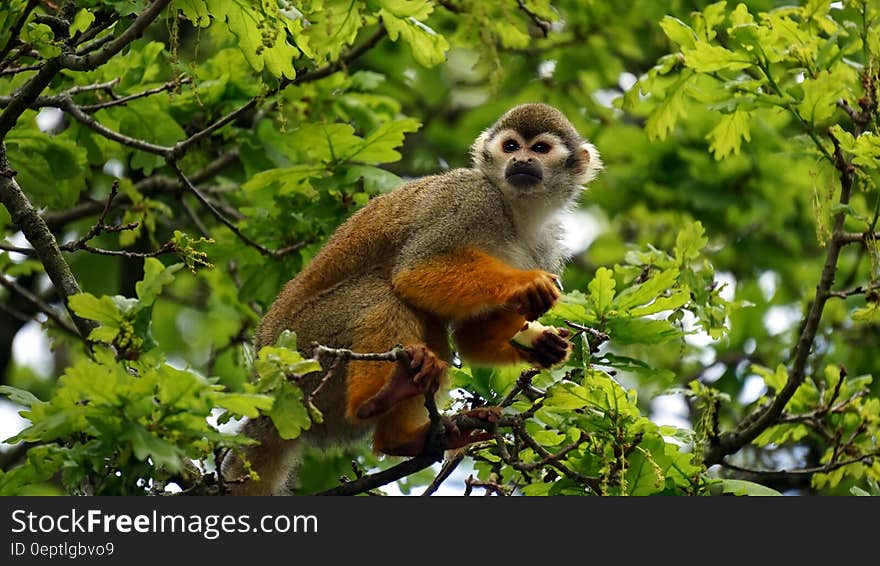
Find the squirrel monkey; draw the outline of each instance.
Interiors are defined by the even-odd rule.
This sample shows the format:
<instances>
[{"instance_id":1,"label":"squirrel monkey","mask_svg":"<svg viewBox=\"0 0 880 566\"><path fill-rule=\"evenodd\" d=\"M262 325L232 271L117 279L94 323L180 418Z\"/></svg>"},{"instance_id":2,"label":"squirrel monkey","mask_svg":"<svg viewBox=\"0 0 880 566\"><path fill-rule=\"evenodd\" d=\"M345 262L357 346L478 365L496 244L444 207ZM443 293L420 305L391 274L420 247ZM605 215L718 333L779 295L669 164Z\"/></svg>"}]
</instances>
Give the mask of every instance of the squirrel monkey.
<instances>
[{"instance_id":1,"label":"squirrel monkey","mask_svg":"<svg viewBox=\"0 0 880 566\"><path fill-rule=\"evenodd\" d=\"M334 373L312 400L323 413L324 422L303 433L304 442L322 446L343 444L361 438L372 429L374 450L388 455L415 456L423 452L430 424L423 395L443 387L445 370L452 356L449 333L463 359L476 364L508 364L522 362L548 367L568 358L570 345L563 330L541 332L527 349L514 348L509 341L523 326L548 310L560 297L559 275L565 259L558 213L573 205L583 187L602 167L596 147L584 140L561 112L546 104L530 103L511 108L477 138L471 149L473 166L418 179L374 199L341 225L311 262L285 286L263 318L256 333L255 348L273 344L286 328L295 331L304 353L312 343L362 352L384 352L401 343L409 356L410 364L355 361L337 363ZM230 452L220 469L235 494L263 495L281 491L297 460L299 440L282 440L267 416L247 421L242 432L261 443L244 449L244 456L261 479L249 480L240 455ZM488 435L460 428L447 423L447 447L456 449ZM305 391L313 391L324 375L315 373L300 382Z\"/></svg>"}]
</instances>

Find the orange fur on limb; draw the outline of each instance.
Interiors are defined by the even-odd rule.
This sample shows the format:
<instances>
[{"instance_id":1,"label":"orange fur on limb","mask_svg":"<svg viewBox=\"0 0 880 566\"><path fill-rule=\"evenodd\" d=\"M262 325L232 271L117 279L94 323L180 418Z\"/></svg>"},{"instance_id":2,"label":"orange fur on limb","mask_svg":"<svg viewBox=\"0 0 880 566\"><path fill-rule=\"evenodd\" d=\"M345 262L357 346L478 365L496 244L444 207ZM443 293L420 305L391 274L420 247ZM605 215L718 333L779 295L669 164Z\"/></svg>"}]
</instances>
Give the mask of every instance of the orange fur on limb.
<instances>
[{"instance_id":1,"label":"orange fur on limb","mask_svg":"<svg viewBox=\"0 0 880 566\"><path fill-rule=\"evenodd\" d=\"M466 360L473 363L485 365L504 364L511 364L528 361L520 350L513 347L509 341L523 326L526 322L525 317L510 310L499 310L487 315L478 316L457 325L454 331L454 338L460 354Z\"/></svg>"},{"instance_id":2,"label":"orange fur on limb","mask_svg":"<svg viewBox=\"0 0 880 566\"><path fill-rule=\"evenodd\" d=\"M462 320L481 314L490 308L507 304L520 294L525 294L530 287L538 288L545 294L558 294L549 282L555 280L555 275L536 269L527 271L514 268L486 253L473 248L462 248L447 254L438 255L412 267L401 270L393 280L393 286L396 294L409 303L443 318L454 320Z\"/></svg>"}]
</instances>

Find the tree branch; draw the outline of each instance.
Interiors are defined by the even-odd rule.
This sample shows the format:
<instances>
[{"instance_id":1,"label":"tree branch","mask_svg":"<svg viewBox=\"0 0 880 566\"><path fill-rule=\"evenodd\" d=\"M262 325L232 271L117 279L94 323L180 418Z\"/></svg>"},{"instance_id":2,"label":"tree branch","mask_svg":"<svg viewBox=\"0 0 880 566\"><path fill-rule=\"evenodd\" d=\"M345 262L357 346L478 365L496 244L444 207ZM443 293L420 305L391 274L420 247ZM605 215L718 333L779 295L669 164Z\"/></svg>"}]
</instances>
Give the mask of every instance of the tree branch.
<instances>
[{"instance_id":1,"label":"tree branch","mask_svg":"<svg viewBox=\"0 0 880 566\"><path fill-rule=\"evenodd\" d=\"M791 367L788 379L771 403L766 408L760 409L743 420L737 430L720 435L715 442L707 447L704 460L707 466L721 463L725 455L735 452L753 440L781 417L784 408L805 379L807 361L817 333L825 305L830 296L835 277L839 255L843 245L841 236L844 234L845 210L835 215L832 239L829 243L825 261L815 297L801 326L802 330L791 356ZM829 133L834 146L833 162L840 175L841 192L839 202L844 208L848 205L852 190L854 174L853 166L847 162L836 139Z\"/></svg>"},{"instance_id":2,"label":"tree branch","mask_svg":"<svg viewBox=\"0 0 880 566\"><path fill-rule=\"evenodd\" d=\"M15 42L18 38L19 34L30 14L36 6L39 0L29 0L19 18L10 30L10 36L4 47L0 51L0 68L5 68L5 59L12 49Z\"/></svg>"},{"instance_id":3,"label":"tree branch","mask_svg":"<svg viewBox=\"0 0 880 566\"><path fill-rule=\"evenodd\" d=\"M134 40L140 37L146 29L159 15L171 0L155 0L145 9L123 33L106 43L100 50L84 55L78 55L71 53L64 53L57 58L61 67L72 70L81 71L90 71L104 64Z\"/></svg>"},{"instance_id":4,"label":"tree branch","mask_svg":"<svg viewBox=\"0 0 880 566\"><path fill-rule=\"evenodd\" d=\"M50 319L62 330L76 337L80 337L78 330L67 321L52 307L36 295L13 280L0 275L0 284L11 292L17 293L27 300ZM29 316L27 320L32 320Z\"/></svg>"},{"instance_id":5,"label":"tree branch","mask_svg":"<svg viewBox=\"0 0 880 566\"><path fill-rule=\"evenodd\" d=\"M63 257L56 240L38 213L15 180L15 172L10 169L6 154L5 144L0 141L0 200L10 213L13 223L19 227L33 247L35 253L43 264L46 273L58 292L63 303L68 309L72 319L80 335L85 339L96 326L95 322L80 318L70 309L67 301L68 297L81 292L77 281Z\"/></svg>"}]
</instances>

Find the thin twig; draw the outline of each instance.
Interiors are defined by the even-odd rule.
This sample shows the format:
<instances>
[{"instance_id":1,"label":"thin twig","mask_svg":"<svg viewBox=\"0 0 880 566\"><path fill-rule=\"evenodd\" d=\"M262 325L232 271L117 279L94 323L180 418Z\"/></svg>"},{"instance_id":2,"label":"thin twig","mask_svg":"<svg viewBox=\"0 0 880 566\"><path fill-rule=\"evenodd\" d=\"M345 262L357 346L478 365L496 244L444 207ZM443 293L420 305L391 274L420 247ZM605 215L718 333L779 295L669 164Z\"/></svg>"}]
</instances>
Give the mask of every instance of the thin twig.
<instances>
[{"instance_id":1,"label":"thin twig","mask_svg":"<svg viewBox=\"0 0 880 566\"><path fill-rule=\"evenodd\" d=\"M0 275L0 284L11 292L15 292L23 297L35 306L38 310L42 312L58 326L62 330L74 336L80 337L80 335L76 328L63 318L55 309L29 290L22 286L14 280Z\"/></svg>"},{"instance_id":2,"label":"thin twig","mask_svg":"<svg viewBox=\"0 0 880 566\"><path fill-rule=\"evenodd\" d=\"M719 463L724 467L736 471L744 473L758 475L766 479L785 479L792 476L803 475L812 475L818 473L827 473L835 470L839 468L854 464L863 463L870 465L871 461L880 455L880 451L876 451L847 460L831 463L819 466L789 470L764 470L747 468L735 465L723 460Z\"/></svg>"},{"instance_id":3,"label":"thin twig","mask_svg":"<svg viewBox=\"0 0 880 566\"><path fill-rule=\"evenodd\" d=\"M137 17L127 29L113 39L104 44L101 49L88 54L80 55L69 53L62 53L58 59L63 68L78 71L90 71L104 64L129 44L143 34L146 29L161 13L171 0L153 0L151 4L143 11Z\"/></svg>"},{"instance_id":4,"label":"thin twig","mask_svg":"<svg viewBox=\"0 0 880 566\"><path fill-rule=\"evenodd\" d=\"M544 37L547 37L552 28L551 23L541 18L533 11L526 6L523 0L516 0L519 7L532 21L541 31Z\"/></svg>"},{"instance_id":5,"label":"thin twig","mask_svg":"<svg viewBox=\"0 0 880 566\"><path fill-rule=\"evenodd\" d=\"M422 496L430 496L437 492L437 491L444 481L450 477L455 470L460 465L463 460L465 455L462 451L456 454L451 458L446 460L441 468L439 473L421 495Z\"/></svg>"},{"instance_id":6,"label":"thin twig","mask_svg":"<svg viewBox=\"0 0 880 566\"><path fill-rule=\"evenodd\" d=\"M0 68L5 67L5 59L11 50L31 12L36 6L39 0L29 0L28 4L26 5L19 18L9 31L10 35L9 38L4 46L0 51Z\"/></svg>"},{"instance_id":7,"label":"thin twig","mask_svg":"<svg viewBox=\"0 0 880 566\"><path fill-rule=\"evenodd\" d=\"M93 113L99 110L115 106L124 105L131 101L174 89L183 84L187 84L192 82L191 78L185 76L184 78L172 80L167 82L161 86L145 90L141 92L121 97L105 102L88 105L84 105L79 108L84 112L89 113Z\"/></svg>"}]
</instances>

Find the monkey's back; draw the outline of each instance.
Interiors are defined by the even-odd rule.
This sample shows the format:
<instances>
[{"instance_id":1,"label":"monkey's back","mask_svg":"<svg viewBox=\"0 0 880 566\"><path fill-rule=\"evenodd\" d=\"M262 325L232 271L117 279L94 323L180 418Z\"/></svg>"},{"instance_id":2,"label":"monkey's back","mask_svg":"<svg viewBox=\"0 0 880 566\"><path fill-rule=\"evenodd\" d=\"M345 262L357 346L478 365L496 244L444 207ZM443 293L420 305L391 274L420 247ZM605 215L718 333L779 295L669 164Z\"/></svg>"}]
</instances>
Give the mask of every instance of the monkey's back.
<instances>
[{"instance_id":1,"label":"monkey's back","mask_svg":"<svg viewBox=\"0 0 880 566\"><path fill-rule=\"evenodd\" d=\"M314 340L327 346L348 347L349 326L356 316L373 301L376 281L385 281L390 286L393 270L408 243L427 237L435 248L452 248L467 240L510 239L504 227L502 203L493 201L491 184L477 170L457 169L442 174L420 178L373 199L340 226L306 267L286 284L263 318L257 330L255 344L256 348L273 344L286 328L297 332L302 347ZM422 252L415 249L407 253L417 256ZM358 287L369 280L369 288Z\"/></svg>"}]
</instances>

